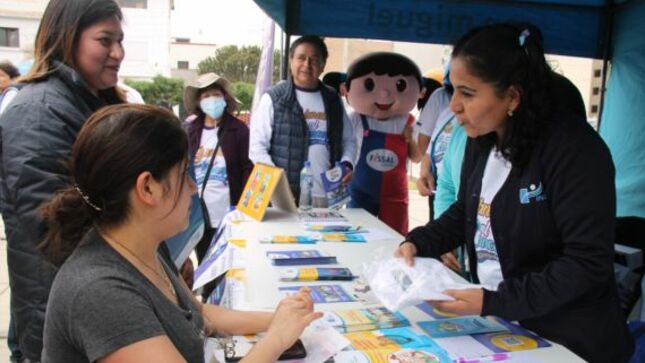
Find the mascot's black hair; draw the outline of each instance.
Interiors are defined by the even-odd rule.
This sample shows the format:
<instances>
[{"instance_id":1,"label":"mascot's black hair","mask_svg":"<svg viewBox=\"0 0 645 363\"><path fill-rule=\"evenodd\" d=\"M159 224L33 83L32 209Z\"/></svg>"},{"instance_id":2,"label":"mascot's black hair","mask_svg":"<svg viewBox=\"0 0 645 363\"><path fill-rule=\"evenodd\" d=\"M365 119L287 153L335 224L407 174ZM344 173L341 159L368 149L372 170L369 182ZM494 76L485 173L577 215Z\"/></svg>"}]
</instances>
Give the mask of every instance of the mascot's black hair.
<instances>
[{"instance_id":1,"label":"mascot's black hair","mask_svg":"<svg viewBox=\"0 0 645 363\"><path fill-rule=\"evenodd\" d=\"M348 91L352 80L371 73L378 75L398 76L396 75L409 76L414 76L417 80L421 89L423 85L421 73L417 65L409 58L400 54L388 52L374 52L362 56L355 60L350 66L347 72L346 86Z\"/></svg>"}]
</instances>

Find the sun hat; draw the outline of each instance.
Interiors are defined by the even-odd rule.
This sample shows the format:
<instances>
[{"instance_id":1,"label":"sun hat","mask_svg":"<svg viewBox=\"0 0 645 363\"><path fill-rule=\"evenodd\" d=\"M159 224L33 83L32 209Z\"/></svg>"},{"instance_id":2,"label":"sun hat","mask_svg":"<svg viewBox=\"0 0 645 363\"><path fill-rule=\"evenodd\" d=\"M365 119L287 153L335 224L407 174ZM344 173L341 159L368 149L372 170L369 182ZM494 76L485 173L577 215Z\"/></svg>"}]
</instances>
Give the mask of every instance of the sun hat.
<instances>
[{"instance_id":1,"label":"sun hat","mask_svg":"<svg viewBox=\"0 0 645 363\"><path fill-rule=\"evenodd\" d=\"M230 82L225 78L215 73L210 72L201 75L185 87L183 95L184 105L188 113L195 113L198 105L199 104L198 95L200 91L209 87L215 84L219 85L230 97L237 105L238 107L242 104L233 94L230 88Z\"/></svg>"}]
</instances>

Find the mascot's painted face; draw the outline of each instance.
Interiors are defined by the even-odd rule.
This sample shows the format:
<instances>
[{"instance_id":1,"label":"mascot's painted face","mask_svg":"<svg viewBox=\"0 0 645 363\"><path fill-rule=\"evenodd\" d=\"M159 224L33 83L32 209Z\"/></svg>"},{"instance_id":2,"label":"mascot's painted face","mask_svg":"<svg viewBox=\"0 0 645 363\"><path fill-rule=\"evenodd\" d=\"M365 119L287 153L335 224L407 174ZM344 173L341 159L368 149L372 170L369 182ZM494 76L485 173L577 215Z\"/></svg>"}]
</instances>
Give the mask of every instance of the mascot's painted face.
<instances>
[{"instance_id":1,"label":"mascot's painted face","mask_svg":"<svg viewBox=\"0 0 645 363\"><path fill-rule=\"evenodd\" d=\"M353 109L362 114L370 116L380 120L384 120L389 118L408 114L416 105L418 100L421 96L421 89L418 80L413 76L401 76L403 75L390 76L386 74L378 75L371 73L360 77L353 79L347 94L347 98L349 103Z\"/></svg>"}]
</instances>

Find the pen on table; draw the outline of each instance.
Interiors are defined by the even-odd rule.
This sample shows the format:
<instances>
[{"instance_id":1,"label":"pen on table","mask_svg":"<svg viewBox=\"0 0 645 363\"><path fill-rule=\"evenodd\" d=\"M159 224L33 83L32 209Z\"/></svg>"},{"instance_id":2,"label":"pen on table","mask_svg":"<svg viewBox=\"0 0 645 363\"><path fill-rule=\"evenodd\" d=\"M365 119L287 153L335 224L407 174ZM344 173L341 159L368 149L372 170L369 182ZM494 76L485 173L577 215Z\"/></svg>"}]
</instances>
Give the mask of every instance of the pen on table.
<instances>
[{"instance_id":1,"label":"pen on table","mask_svg":"<svg viewBox=\"0 0 645 363\"><path fill-rule=\"evenodd\" d=\"M456 363L476 363L491 362L502 361L510 358L510 355L505 353L498 353L488 356L470 359L462 358L460 358L454 362Z\"/></svg>"}]
</instances>

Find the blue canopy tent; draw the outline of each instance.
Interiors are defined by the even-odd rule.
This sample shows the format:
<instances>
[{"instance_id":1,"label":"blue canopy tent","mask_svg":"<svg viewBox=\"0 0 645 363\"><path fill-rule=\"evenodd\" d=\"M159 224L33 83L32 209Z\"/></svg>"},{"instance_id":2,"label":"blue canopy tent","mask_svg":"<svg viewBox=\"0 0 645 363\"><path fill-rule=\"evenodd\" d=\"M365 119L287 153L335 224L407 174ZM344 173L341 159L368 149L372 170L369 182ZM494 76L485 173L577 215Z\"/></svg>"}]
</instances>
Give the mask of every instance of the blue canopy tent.
<instances>
[{"instance_id":1,"label":"blue canopy tent","mask_svg":"<svg viewBox=\"0 0 645 363\"><path fill-rule=\"evenodd\" d=\"M508 0L504 1L488 0L302 0L254 0L287 34L285 45L289 44L289 35L316 34L322 36L350 38L365 38L443 44L452 42L472 27L489 23L509 21L531 22L542 30L547 53L602 59L611 63L611 75L603 92L603 104L601 108L600 133L610 148L616 165L616 182L618 197L618 216L633 216L645 218L645 39L645 0ZM286 72L286 61L283 65Z\"/></svg>"}]
</instances>

